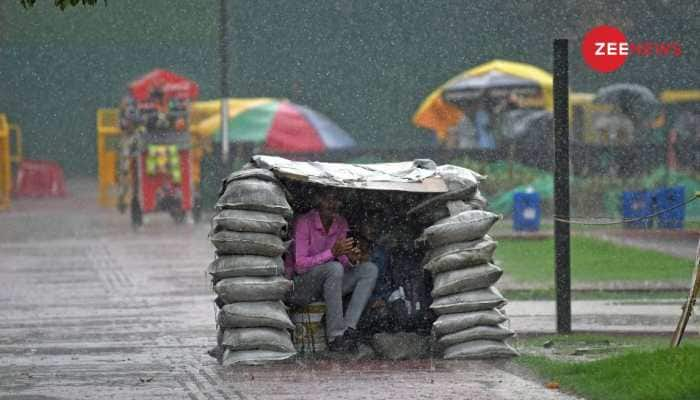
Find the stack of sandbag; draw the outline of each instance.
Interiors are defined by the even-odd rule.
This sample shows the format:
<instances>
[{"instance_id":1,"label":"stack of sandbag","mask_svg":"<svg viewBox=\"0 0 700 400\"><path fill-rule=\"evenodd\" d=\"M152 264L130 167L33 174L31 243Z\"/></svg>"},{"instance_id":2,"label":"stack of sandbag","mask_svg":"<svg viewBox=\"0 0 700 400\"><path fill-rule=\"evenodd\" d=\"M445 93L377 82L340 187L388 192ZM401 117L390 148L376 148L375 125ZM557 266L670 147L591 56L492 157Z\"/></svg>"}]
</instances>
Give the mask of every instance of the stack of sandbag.
<instances>
[{"instance_id":1,"label":"stack of sandbag","mask_svg":"<svg viewBox=\"0 0 700 400\"><path fill-rule=\"evenodd\" d=\"M492 262L497 243L487 234L493 225L500 219L499 215L484 210L487 201L478 192L478 183L483 177L469 170L453 166L440 166L438 170L447 184L449 191L427 200L412 210L419 220L430 223L417 241L428 249L422 267L433 274L432 309L439 316L432 326L439 348L444 350L444 359L512 357L519 353L504 341L515 334L505 325L507 318L501 310L507 302L494 286L504 271Z\"/></svg>"},{"instance_id":2,"label":"stack of sandbag","mask_svg":"<svg viewBox=\"0 0 700 400\"><path fill-rule=\"evenodd\" d=\"M429 226L440 220L463 211L475 209L486 209L487 201L478 189L478 183L486 178L475 172L468 169L451 165L441 165L436 168L436 172L441 176L447 185L448 192L433 196L417 205L408 211L408 215L424 226Z\"/></svg>"},{"instance_id":3,"label":"stack of sandbag","mask_svg":"<svg viewBox=\"0 0 700 400\"><path fill-rule=\"evenodd\" d=\"M217 341L222 352L221 361L222 365L243 364L253 364L286 359L296 354L289 332L294 327L282 302L293 284L283 276L284 268L281 256L286 251L287 221L292 215L292 210L287 201L282 187L270 171L259 169L248 169L234 173L224 180L216 207L217 213L213 218L210 239L216 250L216 258L208 267L219 308L217 319L219 330Z\"/></svg>"}]
</instances>

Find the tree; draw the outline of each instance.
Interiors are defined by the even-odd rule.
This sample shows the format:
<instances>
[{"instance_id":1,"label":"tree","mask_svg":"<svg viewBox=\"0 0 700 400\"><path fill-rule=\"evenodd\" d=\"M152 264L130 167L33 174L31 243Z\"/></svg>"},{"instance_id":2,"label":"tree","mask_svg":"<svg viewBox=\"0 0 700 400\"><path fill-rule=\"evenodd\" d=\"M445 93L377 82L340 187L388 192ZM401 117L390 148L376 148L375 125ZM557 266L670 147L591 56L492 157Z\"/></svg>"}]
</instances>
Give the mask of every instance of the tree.
<instances>
[{"instance_id":1,"label":"tree","mask_svg":"<svg viewBox=\"0 0 700 400\"><path fill-rule=\"evenodd\" d=\"M62 10L62 11L71 6L77 6L78 4L94 6L99 0L54 0L54 5ZM20 2L24 8L29 8L33 7L37 0L20 0ZM105 4L107 4L107 0L103 0Z\"/></svg>"}]
</instances>

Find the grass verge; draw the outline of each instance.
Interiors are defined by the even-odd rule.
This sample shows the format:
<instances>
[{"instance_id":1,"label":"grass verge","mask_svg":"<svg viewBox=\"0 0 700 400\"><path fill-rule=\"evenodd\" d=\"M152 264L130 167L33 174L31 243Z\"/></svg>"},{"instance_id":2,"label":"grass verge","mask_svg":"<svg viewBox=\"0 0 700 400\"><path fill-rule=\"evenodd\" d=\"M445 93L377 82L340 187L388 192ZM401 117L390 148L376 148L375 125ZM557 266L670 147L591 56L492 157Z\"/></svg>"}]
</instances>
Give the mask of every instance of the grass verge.
<instances>
[{"instance_id":1,"label":"grass verge","mask_svg":"<svg viewBox=\"0 0 700 400\"><path fill-rule=\"evenodd\" d=\"M688 345L675 349L666 348L649 352L639 351L630 351L620 355L589 362L570 362L553 360L543 356L523 355L516 362L532 370L548 382L556 382L562 390L582 396L589 400L688 400L700 398L700 379L695 375L700 367L700 347L695 345Z\"/></svg>"},{"instance_id":2,"label":"grass verge","mask_svg":"<svg viewBox=\"0 0 700 400\"><path fill-rule=\"evenodd\" d=\"M693 265L691 261L650 250L643 250L627 246L623 246L592 238L579 236L573 236L571 240L571 266L572 280L589 282L602 281L669 281L690 280ZM554 249L553 238L538 240L500 239L495 258L515 281L530 282L549 282L553 280L554 268Z\"/></svg>"}]
</instances>

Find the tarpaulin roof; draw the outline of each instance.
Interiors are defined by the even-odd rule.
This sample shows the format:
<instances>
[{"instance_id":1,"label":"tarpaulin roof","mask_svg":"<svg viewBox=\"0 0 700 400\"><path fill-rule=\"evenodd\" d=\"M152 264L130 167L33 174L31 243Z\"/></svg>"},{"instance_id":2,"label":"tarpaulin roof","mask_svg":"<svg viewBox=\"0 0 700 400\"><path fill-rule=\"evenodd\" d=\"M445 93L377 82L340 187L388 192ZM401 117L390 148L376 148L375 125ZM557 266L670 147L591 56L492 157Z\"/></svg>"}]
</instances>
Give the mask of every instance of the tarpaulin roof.
<instances>
[{"instance_id":1,"label":"tarpaulin roof","mask_svg":"<svg viewBox=\"0 0 700 400\"><path fill-rule=\"evenodd\" d=\"M274 156L266 156L258 155L253 157L253 161L258 167L272 171L276 176L323 185L343 188L398 191L424 193L443 193L448 191L446 184L436 171L436 164L431 160L421 159L408 162L369 164L354 164L332 163L309 161L294 161Z\"/></svg>"}]
</instances>

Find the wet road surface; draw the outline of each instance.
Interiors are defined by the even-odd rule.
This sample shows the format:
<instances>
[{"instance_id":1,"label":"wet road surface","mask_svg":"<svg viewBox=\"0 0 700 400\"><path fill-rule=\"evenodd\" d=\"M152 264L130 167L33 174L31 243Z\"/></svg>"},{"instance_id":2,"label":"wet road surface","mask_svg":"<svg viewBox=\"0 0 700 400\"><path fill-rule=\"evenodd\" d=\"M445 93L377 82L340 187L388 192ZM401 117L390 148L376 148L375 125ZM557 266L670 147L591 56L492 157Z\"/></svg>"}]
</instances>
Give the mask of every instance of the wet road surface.
<instances>
[{"instance_id":1,"label":"wet road surface","mask_svg":"<svg viewBox=\"0 0 700 400\"><path fill-rule=\"evenodd\" d=\"M94 184L81 182L70 187L74 195L66 199L16 201L12 210L0 214L0 399L236 399L382 399L386 398L467 399L565 399L569 397L513 374L513 365L506 361L484 362L415 360L402 362L372 361L347 362L302 360L267 367L223 368L205 353L216 342L212 296L204 270L213 255L207 236L207 224L175 226L165 215L153 215L143 231L131 232L127 217L97 207L94 197ZM553 304L545 302L515 302L507 307L514 329L534 332L554 327ZM594 315L598 304L575 305L573 310L588 310Z\"/></svg>"}]
</instances>

